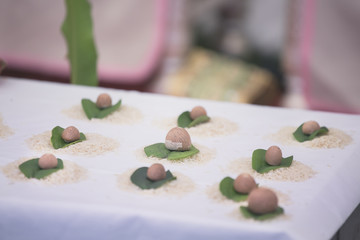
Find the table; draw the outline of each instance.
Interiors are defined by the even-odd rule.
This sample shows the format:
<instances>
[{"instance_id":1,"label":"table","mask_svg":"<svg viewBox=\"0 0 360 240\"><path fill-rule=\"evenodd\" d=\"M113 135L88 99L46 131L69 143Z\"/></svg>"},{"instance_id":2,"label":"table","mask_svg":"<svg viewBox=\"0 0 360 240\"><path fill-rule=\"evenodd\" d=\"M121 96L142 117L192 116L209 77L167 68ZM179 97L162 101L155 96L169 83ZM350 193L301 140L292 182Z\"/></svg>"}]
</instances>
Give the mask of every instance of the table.
<instances>
[{"instance_id":1,"label":"table","mask_svg":"<svg viewBox=\"0 0 360 240\"><path fill-rule=\"evenodd\" d=\"M77 182L56 185L43 183L36 180L18 181L10 178L0 170L0 239L100 239L241 239L330 239L360 202L360 190L356 183L360 181L359 167L360 147L359 115L351 115L240 104L183 98L139 92L97 88L10 78L0 78L0 115L3 125L10 129L11 134L0 138L0 165L2 169L19 159L39 156L43 153L29 146L29 139L58 125L63 127L75 125L84 133L96 133L115 140L118 144L114 150L95 155L74 154L67 152L57 152L56 156L74 163L87 171L87 177ZM210 154L207 160L198 163L184 162L179 164L161 160L166 168L179 175L178 181L186 179L192 186L186 192L180 189L156 194L140 191L134 186L123 187L124 176L139 167L150 165L151 161L138 156L142 148L153 143L164 141L168 129L157 124L163 120L174 119L182 112L190 109L196 105L202 105L207 109L209 116L227 120L239 126L227 135L209 137L193 135L192 141ZM275 181L262 178L256 179L259 185L266 186L282 193L280 204L285 209L285 215L270 221L259 222L242 218L238 209L241 204L210 197L217 194L217 186L224 176L237 177L231 170L231 163L243 158L251 157L252 151L258 148L266 148L271 145L280 145L285 156L293 154L294 160L312 168L317 174L303 182ZM351 136L352 142L343 148L320 149L308 148L299 145L274 142L272 138L264 137L275 133L284 126L297 126L312 118L331 128L336 128ZM80 104L82 98L96 99L97 95L105 91L115 99L122 99L122 108L137 110L139 114L137 120L132 122L115 123L72 118L63 111Z\"/></svg>"}]
</instances>

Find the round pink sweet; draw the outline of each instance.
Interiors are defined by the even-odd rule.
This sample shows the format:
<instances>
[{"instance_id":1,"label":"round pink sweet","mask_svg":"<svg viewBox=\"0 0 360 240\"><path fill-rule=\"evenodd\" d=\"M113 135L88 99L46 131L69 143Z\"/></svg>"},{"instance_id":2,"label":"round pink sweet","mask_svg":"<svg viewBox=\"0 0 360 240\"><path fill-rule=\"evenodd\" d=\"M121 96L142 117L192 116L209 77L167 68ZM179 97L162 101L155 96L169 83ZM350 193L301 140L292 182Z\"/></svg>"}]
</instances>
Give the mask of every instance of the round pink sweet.
<instances>
[{"instance_id":1,"label":"round pink sweet","mask_svg":"<svg viewBox=\"0 0 360 240\"><path fill-rule=\"evenodd\" d=\"M155 163L148 168L147 173L147 178L148 178L153 181L158 181L164 179L165 179L166 175L165 169L163 165L159 163Z\"/></svg>"},{"instance_id":2,"label":"round pink sweet","mask_svg":"<svg viewBox=\"0 0 360 240\"><path fill-rule=\"evenodd\" d=\"M75 127L74 126L70 126L65 129L64 130L61 135L62 139L66 142L72 142L80 139L80 134L79 130Z\"/></svg>"},{"instance_id":3,"label":"round pink sweet","mask_svg":"<svg viewBox=\"0 0 360 240\"><path fill-rule=\"evenodd\" d=\"M260 214L264 214L272 212L276 210L278 206L278 199L275 193L271 190L266 188L260 187L251 191L248 198L248 207L253 213Z\"/></svg>"},{"instance_id":4,"label":"round pink sweet","mask_svg":"<svg viewBox=\"0 0 360 240\"><path fill-rule=\"evenodd\" d=\"M250 174L246 173L242 173L235 179L233 184L235 191L240 193L247 194L252 190L257 187L256 183L254 179Z\"/></svg>"},{"instance_id":5,"label":"round pink sweet","mask_svg":"<svg viewBox=\"0 0 360 240\"><path fill-rule=\"evenodd\" d=\"M315 121L309 121L305 122L302 126L302 132L305 134L310 135L314 132L320 129L320 124Z\"/></svg>"},{"instance_id":6,"label":"round pink sweet","mask_svg":"<svg viewBox=\"0 0 360 240\"><path fill-rule=\"evenodd\" d=\"M112 104L112 100L109 94L105 93L103 93L99 95L96 102L97 107L102 108L106 108L111 106Z\"/></svg>"},{"instance_id":7,"label":"round pink sweet","mask_svg":"<svg viewBox=\"0 0 360 240\"><path fill-rule=\"evenodd\" d=\"M58 163L58 161L56 157L52 154L47 153L47 154L42 155L39 159L38 164L41 169L49 169L57 167Z\"/></svg>"},{"instance_id":8,"label":"round pink sweet","mask_svg":"<svg viewBox=\"0 0 360 240\"><path fill-rule=\"evenodd\" d=\"M275 165L280 165L282 160L282 153L281 149L277 146L272 146L268 148L265 154L265 161L270 165L277 166Z\"/></svg>"},{"instance_id":9,"label":"round pink sweet","mask_svg":"<svg viewBox=\"0 0 360 240\"><path fill-rule=\"evenodd\" d=\"M190 117L193 121L194 120L199 117L205 115L207 115L207 113L204 107L200 106L195 106L197 107L194 107L190 113Z\"/></svg>"}]
</instances>

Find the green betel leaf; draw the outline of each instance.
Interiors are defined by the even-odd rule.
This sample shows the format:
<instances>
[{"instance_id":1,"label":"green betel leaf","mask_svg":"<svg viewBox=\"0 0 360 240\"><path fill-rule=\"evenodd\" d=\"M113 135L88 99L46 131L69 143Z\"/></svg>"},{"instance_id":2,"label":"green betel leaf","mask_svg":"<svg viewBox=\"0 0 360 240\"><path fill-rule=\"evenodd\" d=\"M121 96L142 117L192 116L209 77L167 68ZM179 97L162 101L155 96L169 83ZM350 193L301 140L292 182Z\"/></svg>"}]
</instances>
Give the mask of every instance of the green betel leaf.
<instances>
[{"instance_id":1,"label":"green betel leaf","mask_svg":"<svg viewBox=\"0 0 360 240\"><path fill-rule=\"evenodd\" d=\"M93 34L93 26L91 14L91 6L87 0L65 0L66 6L66 17L61 28L62 32L67 44L68 52L67 56L69 60L71 72L71 83L76 84L94 86L98 86L97 69L97 54Z\"/></svg>"},{"instance_id":2,"label":"green betel leaf","mask_svg":"<svg viewBox=\"0 0 360 240\"><path fill-rule=\"evenodd\" d=\"M270 171L273 170L284 167L290 167L291 163L292 165L293 156L288 157L286 158L282 158L281 164L276 166L269 165L265 160L265 158L266 150L262 149L257 149L253 152L252 157L252 168L259 173L265 173Z\"/></svg>"},{"instance_id":3,"label":"green betel leaf","mask_svg":"<svg viewBox=\"0 0 360 240\"><path fill-rule=\"evenodd\" d=\"M114 112L118 109L119 109L121 105L121 101L120 99L117 103L107 108L101 109L98 115L97 117L96 115L96 118L100 118L101 119L109 115Z\"/></svg>"},{"instance_id":4,"label":"green betel leaf","mask_svg":"<svg viewBox=\"0 0 360 240\"><path fill-rule=\"evenodd\" d=\"M199 151L199 150L192 145L190 149L191 150L185 151L171 151L167 157L168 160L178 160L186 158L194 155L200 152Z\"/></svg>"},{"instance_id":5,"label":"green betel leaf","mask_svg":"<svg viewBox=\"0 0 360 240\"><path fill-rule=\"evenodd\" d=\"M190 117L190 113L191 112L187 111L185 112L184 112L179 116L177 120L178 126L184 128L188 127L188 126L192 121L192 119Z\"/></svg>"},{"instance_id":6,"label":"green betel leaf","mask_svg":"<svg viewBox=\"0 0 360 240\"><path fill-rule=\"evenodd\" d=\"M170 152L171 151L167 149L164 143L155 143L157 144L153 144L144 148L145 153L147 156L148 157L167 158Z\"/></svg>"},{"instance_id":7,"label":"green betel leaf","mask_svg":"<svg viewBox=\"0 0 360 240\"><path fill-rule=\"evenodd\" d=\"M99 114L100 110L96 105L95 103L88 99L82 99L81 101L82 107L86 115L89 120L93 118Z\"/></svg>"},{"instance_id":8,"label":"green betel leaf","mask_svg":"<svg viewBox=\"0 0 360 240\"><path fill-rule=\"evenodd\" d=\"M324 127L322 127L316 131L315 131L310 135L304 134L302 130L302 128L303 124L301 124L296 130L293 134L294 137L297 141L302 142L306 141L313 140L315 137L320 136L329 132L328 128Z\"/></svg>"},{"instance_id":9,"label":"green betel leaf","mask_svg":"<svg viewBox=\"0 0 360 240\"><path fill-rule=\"evenodd\" d=\"M250 218L261 221L268 220L269 220L284 213L284 209L280 207L279 207L273 212L265 214L256 214L252 212L247 208L249 207L241 206L240 209L241 212L245 218Z\"/></svg>"},{"instance_id":10,"label":"green betel leaf","mask_svg":"<svg viewBox=\"0 0 360 240\"><path fill-rule=\"evenodd\" d=\"M184 112L178 117L177 122L179 127L188 128L193 127L202 123L208 122L210 119L208 116L204 115L197 118L196 119L192 120L190 116L190 112L189 111L185 111L187 112Z\"/></svg>"},{"instance_id":11,"label":"green betel leaf","mask_svg":"<svg viewBox=\"0 0 360 240\"><path fill-rule=\"evenodd\" d=\"M101 119L104 118L109 115L115 111L120 108L121 104L121 100L119 100L116 104L111 106L107 108L102 109L96 106L96 103L95 103L88 99L82 99L81 103L82 105L82 107L86 115L89 120L93 118L97 118Z\"/></svg>"},{"instance_id":12,"label":"green betel leaf","mask_svg":"<svg viewBox=\"0 0 360 240\"><path fill-rule=\"evenodd\" d=\"M232 201L238 202L247 200L248 196L248 194L244 194L236 192L233 186L234 180L234 179L230 177L226 177L220 182L219 187L220 191L223 195L229 199L234 200Z\"/></svg>"},{"instance_id":13,"label":"green betel leaf","mask_svg":"<svg viewBox=\"0 0 360 240\"><path fill-rule=\"evenodd\" d=\"M138 169L131 175L131 177L130 178L132 183L136 185L142 189L154 189L158 188L166 183L176 179L176 177L172 175L172 174L169 170L166 172L166 176L165 179L157 181L153 181L147 178L147 173L148 167L142 167Z\"/></svg>"},{"instance_id":14,"label":"green betel leaf","mask_svg":"<svg viewBox=\"0 0 360 240\"><path fill-rule=\"evenodd\" d=\"M192 145L189 151L172 151L167 149L164 143L157 143L148 146L144 148L145 154L149 157L166 158L169 160L178 160L186 158L196 154L200 151Z\"/></svg>"},{"instance_id":15,"label":"green betel leaf","mask_svg":"<svg viewBox=\"0 0 360 240\"><path fill-rule=\"evenodd\" d=\"M193 127L202 123L208 122L211 119L208 116L204 115L202 116L200 116L192 121L188 126L189 128L192 127Z\"/></svg>"},{"instance_id":16,"label":"green betel leaf","mask_svg":"<svg viewBox=\"0 0 360 240\"><path fill-rule=\"evenodd\" d=\"M36 159L32 159L25 162L20 165L19 166L20 171L28 178L33 178L40 179L44 178L57 171L64 168L63 163L63 161L57 157L58 163L57 167L50 169L41 169L38 164L39 158L34 158Z\"/></svg>"},{"instance_id":17,"label":"green betel leaf","mask_svg":"<svg viewBox=\"0 0 360 240\"><path fill-rule=\"evenodd\" d=\"M61 136L63 131L64 131L64 128L59 127L61 126L56 126L56 127L52 129L52 131L51 142L54 148L55 149L64 148L69 146L80 142L86 140L86 138L84 134L82 133L80 133L80 139L69 143L64 141Z\"/></svg>"}]
</instances>

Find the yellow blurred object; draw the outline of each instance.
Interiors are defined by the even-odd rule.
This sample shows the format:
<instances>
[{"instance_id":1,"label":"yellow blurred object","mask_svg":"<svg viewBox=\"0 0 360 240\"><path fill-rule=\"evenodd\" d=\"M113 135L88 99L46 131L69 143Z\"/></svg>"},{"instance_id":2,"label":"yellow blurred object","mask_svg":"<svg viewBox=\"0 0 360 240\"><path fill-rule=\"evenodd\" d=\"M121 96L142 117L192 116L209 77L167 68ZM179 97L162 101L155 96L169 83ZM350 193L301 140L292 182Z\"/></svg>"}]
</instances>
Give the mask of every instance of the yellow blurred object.
<instances>
[{"instance_id":1,"label":"yellow blurred object","mask_svg":"<svg viewBox=\"0 0 360 240\"><path fill-rule=\"evenodd\" d=\"M186 97L207 99L268 105L273 105L277 103L280 93L279 87L272 74L267 71L239 60L229 59L211 51L199 48L194 48L189 54L182 68L170 77L166 89L166 93L173 95Z\"/></svg>"}]
</instances>

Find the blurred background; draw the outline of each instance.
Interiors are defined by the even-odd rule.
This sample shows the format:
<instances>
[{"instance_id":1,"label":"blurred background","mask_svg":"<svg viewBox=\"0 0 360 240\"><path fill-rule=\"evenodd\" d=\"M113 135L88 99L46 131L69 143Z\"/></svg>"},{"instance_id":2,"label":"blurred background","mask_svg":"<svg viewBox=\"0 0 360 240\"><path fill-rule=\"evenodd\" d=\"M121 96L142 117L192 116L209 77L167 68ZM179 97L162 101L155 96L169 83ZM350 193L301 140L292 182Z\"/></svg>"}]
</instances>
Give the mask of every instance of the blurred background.
<instances>
[{"instance_id":1,"label":"blurred background","mask_svg":"<svg viewBox=\"0 0 360 240\"><path fill-rule=\"evenodd\" d=\"M153 0L146 1L130 0L117 1L113 0L99 1L91 0L95 39L98 55L99 86L123 89L131 89L180 96L246 103L350 113L360 113L360 34L357 27L360 22L360 3L355 1L314 0L270 0L266 1L254 0ZM33 1L17 0L0 0L0 57L7 63L1 75L51 81L69 83L69 68L66 56L66 44L60 30L61 25L65 17L65 6L64 1L37 0Z\"/></svg>"}]
</instances>

